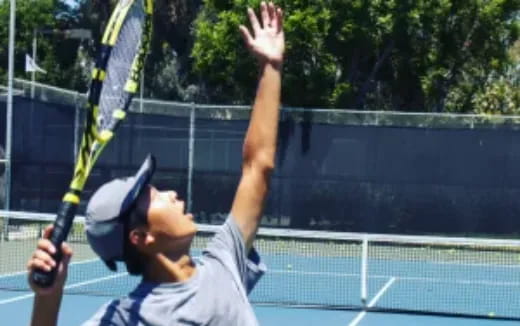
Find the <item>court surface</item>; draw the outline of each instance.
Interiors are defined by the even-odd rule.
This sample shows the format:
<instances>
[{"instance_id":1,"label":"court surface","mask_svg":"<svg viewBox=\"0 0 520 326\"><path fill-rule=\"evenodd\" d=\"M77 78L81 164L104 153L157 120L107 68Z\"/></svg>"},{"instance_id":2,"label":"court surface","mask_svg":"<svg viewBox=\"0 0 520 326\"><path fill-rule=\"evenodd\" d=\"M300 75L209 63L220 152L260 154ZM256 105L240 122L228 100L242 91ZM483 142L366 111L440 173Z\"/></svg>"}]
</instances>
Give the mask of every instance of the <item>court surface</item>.
<instances>
[{"instance_id":1,"label":"court surface","mask_svg":"<svg viewBox=\"0 0 520 326\"><path fill-rule=\"evenodd\" d=\"M321 326L350 325L520 325L520 242L463 238L459 239L373 235L369 238L359 234L309 232L290 230L260 229L255 244L268 270L250 296L261 325L316 325ZM85 239L82 222L78 220L68 240L75 254L69 270L59 325L79 325L93 314L103 303L128 293L138 284L140 278L128 276L124 267L120 265L116 273L110 272L91 250ZM38 221L31 217L12 219L7 241L0 241L0 313L3 318L1 325L27 325L30 319L32 293L27 287L26 261L33 251L42 229L53 217L42 217ZM196 259L221 227L199 225L199 231L192 244L192 254ZM442 317L431 313L444 314L464 314L464 317ZM385 313L370 311L364 308L393 311ZM500 320L499 317L510 318L516 321Z\"/></svg>"},{"instance_id":2,"label":"court surface","mask_svg":"<svg viewBox=\"0 0 520 326\"><path fill-rule=\"evenodd\" d=\"M261 325L337 326L357 325L364 326L387 325L415 326L420 325L428 326L433 325L478 326L509 326L518 325L518 322L510 321L500 321L466 318L454 318L430 316L423 316L400 314L376 313L367 313L351 311L331 311L315 309L303 309L272 307L263 307L255 306L255 311ZM110 299L103 297L76 295L65 295L63 300L59 324L61 326L79 325L93 314L103 303ZM32 301L32 297L23 297L27 293L4 291L0 291L0 313L3 325L29 325Z\"/></svg>"},{"instance_id":3,"label":"court surface","mask_svg":"<svg viewBox=\"0 0 520 326\"><path fill-rule=\"evenodd\" d=\"M518 269L510 266L472 264L427 264L419 262L392 260L385 268L387 275L372 275L368 306L395 306L412 307L416 306L442 311L474 309L477 313L494 305L493 309L500 314L515 313L516 309L520 309L520 274ZM346 258L320 257L314 263L311 258L292 257L290 269L279 265L277 256L264 255L264 260L271 268L250 297L268 301L271 295L273 301L280 300L286 294L302 301L333 302L347 293L352 293L353 302L359 298L359 275L345 273L341 274L320 272L318 268L324 264L331 268L348 269L358 267L356 261ZM357 310L337 310L298 308L275 306L255 305L255 310L261 325L315 325L324 326L347 325L351 326L362 325L451 325L498 326L518 325L520 322L488 319L432 316L408 314L365 312ZM88 291L95 292L110 288L115 293L120 290L121 295L139 280L129 278L124 272L107 274L99 261L91 260L71 265L66 289L70 291ZM111 297L77 294L68 294L63 299L59 325L79 325L88 318ZM0 294L0 314L3 318L2 325L29 325L32 297L31 292L2 290ZM0 282L25 283L26 274L22 272L0 276ZM496 296L497 302L491 302L488 296ZM416 275L420 272L422 277L408 277L404 275ZM370 263L377 269L377 260ZM387 265L389 261L383 261L378 263ZM462 273L467 277L462 280ZM82 273L76 273L80 268Z\"/></svg>"}]
</instances>

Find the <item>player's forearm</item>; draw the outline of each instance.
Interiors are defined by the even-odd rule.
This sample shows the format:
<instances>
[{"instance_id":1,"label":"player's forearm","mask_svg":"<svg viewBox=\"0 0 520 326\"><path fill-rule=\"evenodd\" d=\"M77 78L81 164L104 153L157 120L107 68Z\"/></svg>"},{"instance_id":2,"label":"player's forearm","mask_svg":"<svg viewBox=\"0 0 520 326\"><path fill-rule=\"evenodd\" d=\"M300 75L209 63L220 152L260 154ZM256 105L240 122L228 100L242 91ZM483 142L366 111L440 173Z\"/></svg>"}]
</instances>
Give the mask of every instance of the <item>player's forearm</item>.
<instances>
[{"instance_id":1,"label":"player's forearm","mask_svg":"<svg viewBox=\"0 0 520 326\"><path fill-rule=\"evenodd\" d=\"M271 64L264 64L261 69L259 83L249 126L244 143L244 165L258 166L263 169L271 170L274 166L274 162L276 149L279 115L281 84L281 66L275 66Z\"/></svg>"},{"instance_id":2,"label":"player's forearm","mask_svg":"<svg viewBox=\"0 0 520 326\"><path fill-rule=\"evenodd\" d=\"M34 298L33 311L31 321L31 326L57 326L58 315L62 297L62 293L58 293L52 295L44 296L36 295Z\"/></svg>"}]
</instances>

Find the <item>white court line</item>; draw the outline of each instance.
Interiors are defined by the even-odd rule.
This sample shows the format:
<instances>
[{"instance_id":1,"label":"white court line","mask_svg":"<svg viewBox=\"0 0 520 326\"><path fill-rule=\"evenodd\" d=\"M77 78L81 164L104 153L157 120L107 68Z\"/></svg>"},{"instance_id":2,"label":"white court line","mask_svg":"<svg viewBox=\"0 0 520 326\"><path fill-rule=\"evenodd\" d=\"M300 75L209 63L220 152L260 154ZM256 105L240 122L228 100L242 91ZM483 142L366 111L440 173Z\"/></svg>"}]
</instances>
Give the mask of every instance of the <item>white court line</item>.
<instances>
[{"instance_id":1,"label":"white court line","mask_svg":"<svg viewBox=\"0 0 520 326\"><path fill-rule=\"evenodd\" d=\"M520 269L520 265L513 265L495 264L497 265L490 263L469 263L451 262L447 261L445 262L431 262L432 264L441 265L465 266L474 267L483 267L495 269L502 269L500 268L509 269Z\"/></svg>"},{"instance_id":2,"label":"white court line","mask_svg":"<svg viewBox=\"0 0 520 326\"><path fill-rule=\"evenodd\" d=\"M434 283L445 283L454 284L471 285L494 286L509 286L520 287L520 282L502 282L486 280L477 280L457 279L443 278L398 276L399 279L403 281L414 281ZM361 278L360 274L350 273L352 274L344 273L322 272L315 272L296 270L269 270L269 273L278 274L290 274L314 276L323 276ZM397 276L387 275L368 275L368 279L389 279Z\"/></svg>"},{"instance_id":3,"label":"white court line","mask_svg":"<svg viewBox=\"0 0 520 326\"><path fill-rule=\"evenodd\" d=\"M396 280L396 279L397 278L393 277L389 279L389 280L379 291L376 295L369 303L367 307L368 308L370 308L374 306L380 298L387 290ZM358 314L354 320L353 319L349 325L350 326L357 326L360 321L364 318L367 312L363 311Z\"/></svg>"},{"instance_id":4,"label":"white court line","mask_svg":"<svg viewBox=\"0 0 520 326\"><path fill-rule=\"evenodd\" d=\"M0 275L0 279L10 277L27 274L27 271L18 271L20 272L15 272L6 274L2 274ZM94 259L79 261L70 263L69 266L79 265L93 262L100 261L99 257Z\"/></svg>"},{"instance_id":5,"label":"white court line","mask_svg":"<svg viewBox=\"0 0 520 326\"><path fill-rule=\"evenodd\" d=\"M70 289L90 284L104 281L124 276L129 275L127 274L129 273L125 272L124 273L120 273L113 275L111 275L106 277L98 278L82 282L72 284L64 287L64 289ZM13 298L2 300L0 300L0 305L6 304L19 301L26 299L31 298L35 295L33 294L29 294L25 295L19 296Z\"/></svg>"},{"instance_id":6,"label":"white court line","mask_svg":"<svg viewBox=\"0 0 520 326\"><path fill-rule=\"evenodd\" d=\"M271 273L284 274L292 274L305 275L320 276L324 276L345 277L355 277L360 278L360 274L350 273L352 274L344 273L322 272L303 271L299 270L270 270L267 272Z\"/></svg>"},{"instance_id":7,"label":"white court line","mask_svg":"<svg viewBox=\"0 0 520 326\"><path fill-rule=\"evenodd\" d=\"M464 279L443 278L403 276L383 275L375 274L377 275L368 275L368 279L388 279L396 277L404 281L417 281L421 282L444 283L454 284L471 285L496 286L511 286L520 287L520 282L502 282L486 280L476 279L472 280ZM351 274L345 273L321 272L316 272L296 270L269 270L269 273L280 274L295 274L300 275L321 276L344 277L361 278L360 274L352 273Z\"/></svg>"}]
</instances>

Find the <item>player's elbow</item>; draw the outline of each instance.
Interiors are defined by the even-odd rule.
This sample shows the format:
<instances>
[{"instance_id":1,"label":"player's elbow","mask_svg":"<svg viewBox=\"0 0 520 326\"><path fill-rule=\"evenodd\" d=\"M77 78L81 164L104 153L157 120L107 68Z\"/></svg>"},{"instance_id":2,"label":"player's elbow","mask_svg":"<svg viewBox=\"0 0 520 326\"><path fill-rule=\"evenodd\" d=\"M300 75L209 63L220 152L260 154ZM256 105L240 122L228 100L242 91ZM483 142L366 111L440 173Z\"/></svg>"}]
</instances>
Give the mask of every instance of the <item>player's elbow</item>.
<instances>
[{"instance_id":1,"label":"player's elbow","mask_svg":"<svg viewBox=\"0 0 520 326\"><path fill-rule=\"evenodd\" d=\"M249 150L251 149L244 145L243 158L243 169L252 169L256 171L260 172L265 175L270 175L275 167L274 151L255 151Z\"/></svg>"},{"instance_id":2,"label":"player's elbow","mask_svg":"<svg viewBox=\"0 0 520 326\"><path fill-rule=\"evenodd\" d=\"M257 157L254 163L254 164L258 169L258 170L264 174L269 175L271 174L275 167L274 157L272 157L268 155L262 156Z\"/></svg>"},{"instance_id":3,"label":"player's elbow","mask_svg":"<svg viewBox=\"0 0 520 326\"><path fill-rule=\"evenodd\" d=\"M274 161L267 158L257 157L253 158L255 159L248 160L244 160L243 165L243 170L254 170L254 171L266 176L270 176L275 167Z\"/></svg>"}]
</instances>

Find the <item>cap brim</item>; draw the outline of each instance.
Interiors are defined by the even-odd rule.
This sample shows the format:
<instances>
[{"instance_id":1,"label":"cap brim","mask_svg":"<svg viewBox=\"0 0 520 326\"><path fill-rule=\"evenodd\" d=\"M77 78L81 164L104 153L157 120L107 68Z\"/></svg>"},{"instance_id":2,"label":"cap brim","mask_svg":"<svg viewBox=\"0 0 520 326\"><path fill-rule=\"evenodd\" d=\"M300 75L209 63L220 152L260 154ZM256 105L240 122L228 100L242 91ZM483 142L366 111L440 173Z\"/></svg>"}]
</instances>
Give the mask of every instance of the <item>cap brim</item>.
<instances>
[{"instance_id":1,"label":"cap brim","mask_svg":"<svg viewBox=\"0 0 520 326\"><path fill-rule=\"evenodd\" d=\"M155 158L152 154L148 154L148 155L138 171L131 179L129 186L129 189L121 206L121 212L124 212L130 208L146 186L150 183L154 173L156 164Z\"/></svg>"}]
</instances>

